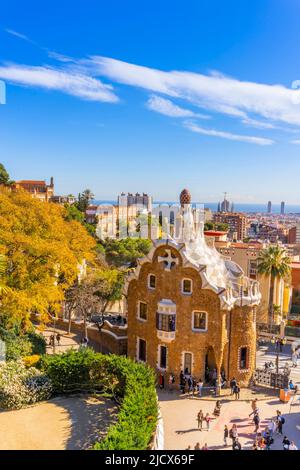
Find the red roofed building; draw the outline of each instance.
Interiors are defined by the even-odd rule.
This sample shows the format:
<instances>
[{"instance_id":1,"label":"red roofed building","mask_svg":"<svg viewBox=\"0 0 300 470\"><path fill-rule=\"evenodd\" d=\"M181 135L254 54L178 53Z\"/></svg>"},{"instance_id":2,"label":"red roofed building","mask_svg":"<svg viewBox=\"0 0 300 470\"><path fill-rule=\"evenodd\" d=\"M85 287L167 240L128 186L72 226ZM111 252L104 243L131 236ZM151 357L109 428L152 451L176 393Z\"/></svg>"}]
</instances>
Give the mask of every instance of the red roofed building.
<instances>
[{"instance_id":1,"label":"red roofed building","mask_svg":"<svg viewBox=\"0 0 300 470\"><path fill-rule=\"evenodd\" d=\"M15 189L22 189L30 193L33 197L38 199L42 201L49 202L50 198L54 196L54 181L52 176L49 185L47 185L45 180L25 180L17 181L14 185Z\"/></svg>"}]
</instances>

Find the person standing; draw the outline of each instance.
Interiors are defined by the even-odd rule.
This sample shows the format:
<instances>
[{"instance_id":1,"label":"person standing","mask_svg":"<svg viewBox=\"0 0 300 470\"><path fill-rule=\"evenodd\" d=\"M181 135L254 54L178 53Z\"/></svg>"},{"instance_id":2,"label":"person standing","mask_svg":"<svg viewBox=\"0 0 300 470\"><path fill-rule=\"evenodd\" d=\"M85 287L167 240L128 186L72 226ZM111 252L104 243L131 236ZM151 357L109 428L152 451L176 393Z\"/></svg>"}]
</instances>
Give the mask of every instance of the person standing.
<instances>
[{"instance_id":1,"label":"person standing","mask_svg":"<svg viewBox=\"0 0 300 470\"><path fill-rule=\"evenodd\" d=\"M197 442L194 448L194 450L200 450L200 444L201 443Z\"/></svg>"},{"instance_id":2,"label":"person standing","mask_svg":"<svg viewBox=\"0 0 300 470\"><path fill-rule=\"evenodd\" d=\"M198 429L200 429L201 432L202 430L202 428L204 416L202 410L200 410L197 415Z\"/></svg>"},{"instance_id":3,"label":"person standing","mask_svg":"<svg viewBox=\"0 0 300 470\"><path fill-rule=\"evenodd\" d=\"M278 409L277 414L277 427L278 433L282 435L283 433L283 424L285 423L285 419L281 414L281 413Z\"/></svg>"},{"instance_id":4,"label":"person standing","mask_svg":"<svg viewBox=\"0 0 300 470\"><path fill-rule=\"evenodd\" d=\"M236 424L233 424L233 425L229 432L229 436L232 440L232 446L233 444L237 437L238 439L238 433Z\"/></svg>"},{"instance_id":5,"label":"person standing","mask_svg":"<svg viewBox=\"0 0 300 470\"><path fill-rule=\"evenodd\" d=\"M236 400L240 398L240 388L237 382L234 388L234 392L235 398Z\"/></svg>"},{"instance_id":6,"label":"person standing","mask_svg":"<svg viewBox=\"0 0 300 470\"><path fill-rule=\"evenodd\" d=\"M208 412L205 417L205 419L207 427L207 431L211 430L210 429L210 421L211 419Z\"/></svg>"},{"instance_id":7,"label":"person standing","mask_svg":"<svg viewBox=\"0 0 300 470\"><path fill-rule=\"evenodd\" d=\"M241 445L238 439L239 438L236 438L233 443L232 448L232 450L241 450Z\"/></svg>"},{"instance_id":8,"label":"person standing","mask_svg":"<svg viewBox=\"0 0 300 470\"><path fill-rule=\"evenodd\" d=\"M203 385L204 385L202 379L203 378L200 378L198 384L198 393L199 397L202 397L202 393Z\"/></svg>"},{"instance_id":9,"label":"person standing","mask_svg":"<svg viewBox=\"0 0 300 470\"><path fill-rule=\"evenodd\" d=\"M203 450L208 451L209 449L207 443L205 443L203 447L200 449Z\"/></svg>"},{"instance_id":10,"label":"person standing","mask_svg":"<svg viewBox=\"0 0 300 470\"><path fill-rule=\"evenodd\" d=\"M298 450L298 448L295 444L294 441L291 441L290 445L289 446L289 450Z\"/></svg>"},{"instance_id":11,"label":"person standing","mask_svg":"<svg viewBox=\"0 0 300 470\"><path fill-rule=\"evenodd\" d=\"M283 446L283 450L289 450L290 444L290 442L288 438L286 437L288 436L284 436L284 438L282 442Z\"/></svg>"},{"instance_id":12,"label":"person standing","mask_svg":"<svg viewBox=\"0 0 300 470\"><path fill-rule=\"evenodd\" d=\"M164 375L161 373L160 372L159 379L159 386L162 391L164 388Z\"/></svg>"},{"instance_id":13,"label":"person standing","mask_svg":"<svg viewBox=\"0 0 300 470\"><path fill-rule=\"evenodd\" d=\"M60 343L61 337L60 333L57 333L56 338L58 346L60 346Z\"/></svg>"},{"instance_id":14,"label":"person standing","mask_svg":"<svg viewBox=\"0 0 300 470\"><path fill-rule=\"evenodd\" d=\"M234 392L234 389L237 383L235 378L233 377L230 382L231 394L232 396Z\"/></svg>"},{"instance_id":15,"label":"person standing","mask_svg":"<svg viewBox=\"0 0 300 470\"><path fill-rule=\"evenodd\" d=\"M228 443L227 444L227 440L229 436L229 431L227 425L225 425L224 430L224 446L227 447Z\"/></svg>"},{"instance_id":16,"label":"person standing","mask_svg":"<svg viewBox=\"0 0 300 470\"><path fill-rule=\"evenodd\" d=\"M276 422L273 418L268 425L268 430L271 438L273 438L274 433L276 430Z\"/></svg>"}]
</instances>

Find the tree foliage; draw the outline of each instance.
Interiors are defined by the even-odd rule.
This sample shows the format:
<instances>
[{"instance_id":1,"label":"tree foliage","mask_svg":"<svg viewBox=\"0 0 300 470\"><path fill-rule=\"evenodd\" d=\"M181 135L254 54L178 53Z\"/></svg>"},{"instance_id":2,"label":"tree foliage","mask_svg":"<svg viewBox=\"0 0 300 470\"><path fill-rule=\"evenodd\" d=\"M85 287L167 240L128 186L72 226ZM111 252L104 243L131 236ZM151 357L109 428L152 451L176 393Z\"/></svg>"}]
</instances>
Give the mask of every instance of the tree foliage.
<instances>
[{"instance_id":1,"label":"tree foliage","mask_svg":"<svg viewBox=\"0 0 300 470\"><path fill-rule=\"evenodd\" d=\"M148 254L152 246L152 242L148 239L136 238L126 238L124 239L108 239L102 243L104 247L106 260L108 263L118 267L135 264L137 259L144 256Z\"/></svg>"},{"instance_id":2,"label":"tree foliage","mask_svg":"<svg viewBox=\"0 0 300 470\"><path fill-rule=\"evenodd\" d=\"M0 164L0 185L10 185L12 183L10 179L9 175L4 166L1 162Z\"/></svg>"},{"instance_id":3,"label":"tree foliage","mask_svg":"<svg viewBox=\"0 0 300 470\"><path fill-rule=\"evenodd\" d=\"M78 276L79 265L85 260L93 260L95 242L88 234L82 225L75 220L66 220L66 209L55 204L39 202L24 191L11 191L2 187L0 191L0 253L6 257L6 267L2 281L8 290L0 296L0 315L8 314L11 322L18 321L22 322L25 329L31 313L37 313L41 315L41 320L46 322L49 310L54 313L60 310L65 290L75 282Z\"/></svg>"}]
</instances>

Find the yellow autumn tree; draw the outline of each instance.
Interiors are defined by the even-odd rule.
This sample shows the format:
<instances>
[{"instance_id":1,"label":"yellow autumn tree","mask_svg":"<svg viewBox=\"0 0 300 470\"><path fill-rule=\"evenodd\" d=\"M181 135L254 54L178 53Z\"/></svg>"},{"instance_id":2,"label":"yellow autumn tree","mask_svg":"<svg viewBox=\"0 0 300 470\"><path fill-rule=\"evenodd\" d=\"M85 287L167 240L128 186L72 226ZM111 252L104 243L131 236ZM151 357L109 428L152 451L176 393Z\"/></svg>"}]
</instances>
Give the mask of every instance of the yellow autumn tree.
<instances>
[{"instance_id":1,"label":"yellow autumn tree","mask_svg":"<svg viewBox=\"0 0 300 470\"><path fill-rule=\"evenodd\" d=\"M25 325L30 322L30 314L35 313L40 314L41 321L46 323L49 313L59 312L64 297L64 293L77 279L80 266L84 260L92 262L94 258L95 241L78 221L67 221L66 209L53 203L45 203L32 198L29 194L23 191L12 191L6 188L0 187L0 253L5 259L5 272L2 271L2 283L7 287L0 296L0 315L4 315L10 319L12 323L18 321Z\"/></svg>"}]
</instances>

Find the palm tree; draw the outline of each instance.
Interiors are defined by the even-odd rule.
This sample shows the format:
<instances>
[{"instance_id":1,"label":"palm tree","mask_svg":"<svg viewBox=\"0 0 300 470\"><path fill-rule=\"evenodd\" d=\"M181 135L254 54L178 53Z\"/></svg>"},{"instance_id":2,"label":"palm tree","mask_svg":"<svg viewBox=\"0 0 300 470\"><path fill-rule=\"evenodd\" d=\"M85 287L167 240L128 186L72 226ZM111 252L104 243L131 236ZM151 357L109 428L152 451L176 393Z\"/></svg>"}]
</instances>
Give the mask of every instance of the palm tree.
<instances>
[{"instance_id":1,"label":"palm tree","mask_svg":"<svg viewBox=\"0 0 300 470\"><path fill-rule=\"evenodd\" d=\"M286 279L290 277L291 270L290 263L290 258L286 254L286 250L277 245L268 247L262 250L258 258L258 263L257 270L259 274L266 276L270 276L269 309L268 307L269 319L269 324L273 324L274 304L274 299L275 279Z\"/></svg>"}]
</instances>

